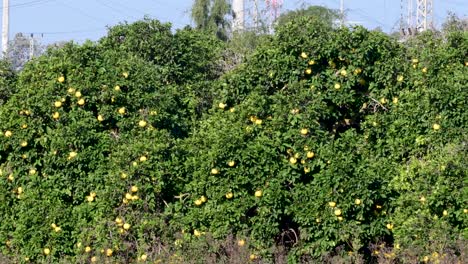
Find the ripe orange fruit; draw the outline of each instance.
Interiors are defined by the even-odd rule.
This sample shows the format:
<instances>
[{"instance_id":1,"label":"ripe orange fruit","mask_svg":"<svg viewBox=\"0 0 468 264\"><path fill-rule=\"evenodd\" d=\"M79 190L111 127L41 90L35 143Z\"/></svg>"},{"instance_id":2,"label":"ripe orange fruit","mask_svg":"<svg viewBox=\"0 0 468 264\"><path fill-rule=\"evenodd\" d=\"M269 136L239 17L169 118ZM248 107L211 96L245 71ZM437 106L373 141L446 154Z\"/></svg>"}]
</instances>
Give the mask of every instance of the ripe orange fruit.
<instances>
[{"instance_id":1,"label":"ripe orange fruit","mask_svg":"<svg viewBox=\"0 0 468 264\"><path fill-rule=\"evenodd\" d=\"M297 159L294 157L290 157L289 162L292 164L296 164L297 163Z\"/></svg>"}]
</instances>

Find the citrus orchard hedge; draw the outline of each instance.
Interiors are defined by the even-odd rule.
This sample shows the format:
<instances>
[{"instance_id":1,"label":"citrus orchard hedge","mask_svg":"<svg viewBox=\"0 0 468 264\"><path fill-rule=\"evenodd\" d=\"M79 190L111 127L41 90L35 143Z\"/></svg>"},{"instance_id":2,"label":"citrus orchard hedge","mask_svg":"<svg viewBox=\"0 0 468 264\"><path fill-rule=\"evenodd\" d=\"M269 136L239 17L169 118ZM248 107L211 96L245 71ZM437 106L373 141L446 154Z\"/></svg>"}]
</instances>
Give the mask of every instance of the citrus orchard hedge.
<instances>
[{"instance_id":1,"label":"citrus orchard hedge","mask_svg":"<svg viewBox=\"0 0 468 264\"><path fill-rule=\"evenodd\" d=\"M418 258L436 258L468 236L467 192L466 187L468 116L466 108L468 69L467 57L468 35L462 32L454 32L442 38L429 33L402 44L384 34L360 28L333 29L319 22L299 18L280 27L240 65L231 71L222 74L220 67L225 44L208 34L188 28L172 31L169 25L148 19L111 28L107 36L94 43L72 44L52 50L32 61L18 74L2 74L0 110L0 248L3 255L14 256L18 262L100 262L165 261L170 251L175 261L188 261L183 254L211 239L221 240L234 235L238 247L247 247L251 261L273 261L273 246L285 246L291 263L306 259L316 259L339 248L350 254L362 253L370 260L379 252L369 251L370 245L383 243L393 249L385 257L396 258L400 249L419 247Z\"/></svg>"}]
</instances>

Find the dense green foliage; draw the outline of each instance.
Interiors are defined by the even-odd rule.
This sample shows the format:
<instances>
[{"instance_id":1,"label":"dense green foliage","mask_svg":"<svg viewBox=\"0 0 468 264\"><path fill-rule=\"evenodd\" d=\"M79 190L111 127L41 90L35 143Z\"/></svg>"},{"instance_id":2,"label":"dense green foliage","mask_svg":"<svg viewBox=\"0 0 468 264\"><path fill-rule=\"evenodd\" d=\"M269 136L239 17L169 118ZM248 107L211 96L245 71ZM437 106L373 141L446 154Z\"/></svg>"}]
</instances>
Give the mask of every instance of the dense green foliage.
<instances>
[{"instance_id":1,"label":"dense green foliage","mask_svg":"<svg viewBox=\"0 0 468 264\"><path fill-rule=\"evenodd\" d=\"M14 91L14 84L16 79L16 75L15 73L11 68L11 64L8 62L4 60L3 59L0 63L0 106L5 103Z\"/></svg>"},{"instance_id":2,"label":"dense green foliage","mask_svg":"<svg viewBox=\"0 0 468 264\"><path fill-rule=\"evenodd\" d=\"M227 17L231 12L231 7L229 1L223 0L195 0L191 12L191 16L197 28L208 32L215 33L218 38L225 40L228 38L228 33L230 29L230 23Z\"/></svg>"},{"instance_id":3,"label":"dense green foliage","mask_svg":"<svg viewBox=\"0 0 468 264\"><path fill-rule=\"evenodd\" d=\"M341 15L339 10L330 9L323 6L310 6L303 9L292 10L284 13L279 16L276 22L278 26L282 26L289 22L294 20L300 17L306 17L309 19L320 21L330 26L335 25L337 20L341 18Z\"/></svg>"},{"instance_id":4,"label":"dense green foliage","mask_svg":"<svg viewBox=\"0 0 468 264\"><path fill-rule=\"evenodd\" d=\"M110 29L108 35L96 43L70 44L54 49L27 64L17 77L11 74L1 74L0 133L0 252L21 262L102 262L106 259L119 262L167 260L167 251L175 253L172 257L177 261L194 248L214 251L223 249L206 246L210 239L222 240L233 235L240 243L233 246L247 248L251 258L272 261L274 245L287 248L289 262L317 260L323 255L339 249L355 254L361 252L369 261L379 255L368 251L371 245L381 243L394 250L385 257L396 258L399 250L417 247L421 250L418 258L437 257L468 238L467 189L467 124L468 34L454 30L444 40L428 33L406 43L399 43L382 33L369 31L361 27L332 29L329 24L298 17L279 27L273 36L266 37L242 63L222 74L226 46L214 36L188 28L172 32L170 25L147 19L131 24L121 24Z\"/></svg>"}]
</instances>

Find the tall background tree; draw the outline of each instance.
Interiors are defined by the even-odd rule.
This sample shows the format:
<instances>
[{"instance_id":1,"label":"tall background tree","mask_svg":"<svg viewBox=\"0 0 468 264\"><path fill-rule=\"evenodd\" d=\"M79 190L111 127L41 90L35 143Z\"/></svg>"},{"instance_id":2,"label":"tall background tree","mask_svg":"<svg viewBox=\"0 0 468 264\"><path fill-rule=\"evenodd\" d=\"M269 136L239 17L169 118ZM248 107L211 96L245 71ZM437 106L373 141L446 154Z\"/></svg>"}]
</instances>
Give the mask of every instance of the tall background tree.
<instances>
[{"instance_id":1,"label":"tall background tree","mask_svg":"<svg viewBox=\"0 0 468 264\"><path fill-rule=\"evenodd\" d=\"M8 100L12 93L14 93L14 87L16 80L16 74L12 69L10 61L6 60L7 59L4 59L0 60L0 106L1 106Z\"/></svg>"},{"instance_id":2,"label":"tall background tree","mask_svg":"<svg viewBox=\"0 0 468 264\"><path fill-rule=\"evenodd\" d=\"M336 21L342 18L339 10L334 9L330 9L326 7L320 6L314 6L316 5L308 7L290 11L283 13L277 20L277 26L283 25L295 18L299 17L304 16L316 19L323 22L328 25L332 26L336 24Z\"/></svg>"},{"instance_id":3,"label":"tall background tree","mask_svg":"<svg viewBox=\"0 0 468 264\"><path fill-rule=\"evenodd\" d=\"M468 29L468 18L462 18L458 17L455 13L449 12L445 21L442 25L442 31L446 33L448 32L459 31L467 31Z\"/></svg>"},{"instance_id":4,"label":"tall background tree","mask_svg":"<svg viewBox=\"0 0 468 264\"><path fill-rule=\"evenodd\" d=\"M20 71L29 60L34 56L38 56L42 54L44 50L44 48L37 39L28 36L21 33L17 33L14 38L14 39L9 42L8 54L7 55L8 59L11 63L12 69L16 71Z\"/></svg>"},{"instance_id":5,"label":"tall background tree","mask_svg":"<svg viewBox=\"0 0 468 264\"><path fill-rule=\"evenodd\" d=\"M197 28L206 30L214 32L221 40L227 40L230 28L230 21L228 18L231 13L231 6L227 0L195 0L192 9L191 16Z\"/></svg>"}]
</instances>

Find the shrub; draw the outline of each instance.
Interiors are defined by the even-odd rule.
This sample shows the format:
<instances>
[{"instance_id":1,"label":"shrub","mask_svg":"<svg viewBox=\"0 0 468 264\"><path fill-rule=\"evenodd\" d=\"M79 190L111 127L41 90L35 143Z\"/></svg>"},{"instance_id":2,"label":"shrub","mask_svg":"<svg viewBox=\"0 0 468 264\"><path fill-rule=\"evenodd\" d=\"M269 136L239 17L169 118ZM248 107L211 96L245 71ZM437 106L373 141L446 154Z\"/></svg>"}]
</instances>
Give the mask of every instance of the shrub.
<instances>
[{"instance_id":1,"label":"shrub","mask_svg":"<svg viewBox=\"0 0 468 264\"><path fill-rule=\"evenodd\" d=\"M170 258L175 261L191 261L198 256L207 261L222 262L248 260L263 262L405 261L439 259L464 260L462 243L467 240L467 194L464 188L466 173L466 78L466 34L454 32L444 40L428 33L406 43L400 43L381 33L369 31L361 27L333 29L317 21L298 18L278 28L275 35L266 37L241 64L220 76L218 65L225 45L213 37L189 28L172 33L170 25L147 19L110 28L108 36L95 43L69 44L60 49L51 50L28 64L19 75L3 78L6 102L0 106L0 250L6 256L18 255L17 262L58 262L156 261Z\"/></svg>"}]
</instances>

